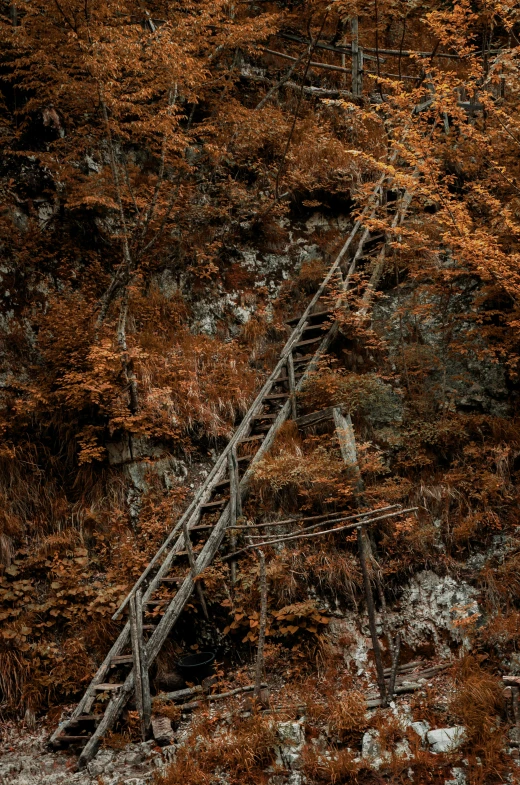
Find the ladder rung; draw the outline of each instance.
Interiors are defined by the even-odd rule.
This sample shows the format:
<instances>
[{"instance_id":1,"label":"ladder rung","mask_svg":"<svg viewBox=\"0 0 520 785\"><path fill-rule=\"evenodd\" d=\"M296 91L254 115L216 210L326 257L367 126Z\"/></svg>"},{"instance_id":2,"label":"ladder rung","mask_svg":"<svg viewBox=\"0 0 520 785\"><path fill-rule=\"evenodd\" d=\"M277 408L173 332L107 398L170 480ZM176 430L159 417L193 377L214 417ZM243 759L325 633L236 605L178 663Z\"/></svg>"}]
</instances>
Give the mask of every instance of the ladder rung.
<instances>
[{"instance_id":1,"label":"ladder rung","mask_svg":"<svg viewBox=\"0 0 520 785\"><path fill-rule=\"evenodd\" d=\"M301 357L297 358L294 359L294 363L297 364L305 363L310 361L315 356L312 354L308 354Z\"/></svg>"},{"instance_id":2,"label":"ladder rung","mask_svg":"<svg viewBox=\"0 0 520 785\"><path fill-rule=\"evenodd\" d=\"M229 499L223 499L225 500L220 500L212 502L208 502L200 506L200 511L207 510L212 510L217 509L224 506L228 503Z\"/></svg>"},{"instance_id":3,"label":"ladder rung","mask_svg":"<svg viewBox=\"0 0 520 785\"><path fill-rule=\"evenodd\" d=\"M318 311L310 314L308 318L317 319L323 317L324 319L332 314L328 308L324 310ZM286 324L297 324L300 320L302 316L297 316L286 320Z\"/></svg>"},{"instance_id":4,"label":"ladder rung","mask_svg":"<svg viewBox=\"0 0 520 785\"><path fill-rule=\"evenodd\" d=\"M255 415L252 419L253 421L262 420L275 420L278 415L278 413L265 413L267 414L263 414Z\"/></svg>"},{"instance_id":5,"label":"ladder rung","mask_svg":"<svg viewBox=\"0 0 520 785\"><path fill-rule=\"evenodd\" d=\"M171 577L165 577L161 578L161 582L168 583L181 583L184 581L184 577L178 576L173 576ZM177 554L175 555L179 555L181 554Z\"/></svg>"},{"instance_id":6,"label":"ladder rung","mask_svg":"<svg viewBox=\"0 0 520 785\"><path fill-rule=\"evenodd\" d=\"M61 735L56 738L56 741L60 743L75 743L82 742L86 743L90 739L92 734L77 736L73 735Z\"/></svg>"},{"instance_id":7,"label":"ladder rung","mask_svg":"<svg viewBox=\"0 0 520 785\"><path fill-rule=\"evenodd\" d=\"M263 436L259 434L254 434L240 441L239 444L241 444L254 441L263 439ZM245 456L243 457L238 459L238 461L245 460L246 458L251 461L251 456Z\"/></svg>"},{"instance_id":8,"label":"ladder rung","mask_svg":"<svg viewBox=\"0 0 520 785\"><path fill-rule=\"evenodd\" d=\"M157 625L149 624L143 624L142 629L147 631L151 630L155 630L157 627Z\"/></svg>"},{"instance_id":9,"label":"ladder rung","mask_svg":"<svg viewBox=\"0 0 520 785\"><path fill-rule=\"evenodd\" d=\"M281 393L279 393L265 396L263 399L265 401L277 400L286 399L289 397L289 393L285 392Z\"/></svg>"},{"instance_id":10,"label":"ladder rung","mask_svg":"<svg viewBox=\"0 0 520 785\"><path fill-rule=\"evenodd\" d=\"M253 456L249 455L245 455L238 458L237 461L238 463L242 462L246 462L249 463L252 459ZM256 436L252 438L257 438ZM244 440L242 441L248 441L246 440L248 439ZM254 439L249 439L252 440Z\"/></svg>"},{"instance_id":11,"label":"ladder rung","mask_svg":"<svg viewBox=\"0 0 520 785\"><path fill-rule=\"evenodd\" d=\"M319 335L314 338L302 341L299 342L292 347L293 350L297 349L300 347L307 346L311 344L313 344L321 340L323 336Z\"/></svg>"},{"instance_id":12,"label":"ladder rung","mask_svg":"<svg viewBox=\"0 0 520 785\"><path fill-rule=\"evenodd\" d=\"M133 664L133 658L131 654L129 655L122 655L111 658L111 667L116 667L117 665L128 664Z\"/></svg>"},{"instance_id":13,"label":"ladder rung","mask_svg":"<svg viewBox=\"0 0 520 785\"><path fill-rule=\"evenodd\" d=\"M364 245L370 244L371 243L378 242L382 240L386 240L386 235L384 233L372 236L371 236L365 241Z\"/></svg>"},{"instance_id":14,"label":"ladder rung","mask_svg":"<svg viewBox=\"0 0 520 785\"><path fill-rule=\"evenodd\" d=\"M229 478L227 478L217 483L213 486L213 490L221 489L225 488L229 486L230 482ZM192 527L195 528L197 527Z\"/></svg>"},{"instance_id":15,"label":"ladder rung","mask_svg":"<svg viewBox=\"0 0 520 785\"><path fill-rule=\"evenodd\" d=\"M77 726L81 722L99 722L101 719L101 715L79 715L79 716L70 720L67 725L68 728Z\"/></svg>"},{"instance_id":16,"label":"ladder rung","mask_svg":"<svg viewBox=\"0 0 520 785\"><path fill-rule=\"evenodd\" d=\"M120 689L124 685L119 683L116 684L112 683L104 683L93 686L93 690L101 692L110 691L115 691Z\"/></svg>"}]
</instances>

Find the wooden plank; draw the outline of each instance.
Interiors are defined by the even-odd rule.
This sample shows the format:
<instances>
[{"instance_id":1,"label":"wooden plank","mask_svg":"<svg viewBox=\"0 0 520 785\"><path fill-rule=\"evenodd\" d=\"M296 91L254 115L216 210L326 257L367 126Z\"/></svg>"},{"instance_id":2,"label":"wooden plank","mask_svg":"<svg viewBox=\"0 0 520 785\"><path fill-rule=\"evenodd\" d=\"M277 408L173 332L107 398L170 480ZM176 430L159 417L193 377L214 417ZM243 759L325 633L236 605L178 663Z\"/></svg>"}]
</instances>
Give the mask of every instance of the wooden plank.
<instances>
[{"instance_id":1,"label":"wooden plank","mask_svg":"<svg viewBox=\"0 0 520 785\"><path fill-rule=\"evenodd\" d=\"M209 510L213 511L218 509L222 507L227 503L227 499L225 500L219 500L211 502L208 502L200 506L200 512Z\"/></svg>"},{"instance_id":2,"label":"wooden plank","mask_svg":"<svg viewBox=\"0 0 520 785\"><path fill-rule=\"evenodd\" d=\"M111 662L111 667L116 667L120 665L129 664L133 664L133 657L130 653L130 655L125 655L114 657Z\"/></svg>"},{"instance_id":3,"label":"wooden plank","mask_svg":"<svg viewBox=\"0 0 520 785\"><path fill-rule=\"evenodd\" d=\"M298 417L295 421L299 428L308 427L322 421L333 418L334 407L329 407L322 410Z\"/></svg>"},{"instance_id":4,"label":"wooden plank","mask_svg":"<svg viewBox=\"0 0 520 785\"><path fill-rule=\"evenodd\" d=\"M316 337L309 339L301 341L300 341L293 346L293 350L296 350L309 345L317 343L321 338L321 336L316 336Z\"/></svg>"},{"instance_id":5,"label":"wooden plank","mask_svg":"<svg viewBox=\"0 0 520 785\"><path fill-rule=\"evenodd\" d=\"M298 365L299 366L303 364L305 364L309 362L313 359L314 355L315 354L308 354L295 358L293 361L294 366Z\"/></svg>"},{"instance_id":6,"label":"wooden plank","mask_svg":"<svg viewBox=\"0 0 520 785\"><path fill-rule=\"evenodd\" d=\"M253 418L252 416L252 421L254 421L271 420L276 419L277 414L275 413L263 413L255 415Z\"/></svg>"},{"instance_id":7,"label":"wooden plank","mask_svg":"<svg viewBox=\"0 0 520 785\"><path fill-rule=\"evenodd\" d=\"M332 316L331 309L325 309L309 314L309 318L317 319L321 319L325 320L327 317ZM292 317L284 322L289 325L293 324L297 324L301 317Z\"/></svg>"}]
</instances>

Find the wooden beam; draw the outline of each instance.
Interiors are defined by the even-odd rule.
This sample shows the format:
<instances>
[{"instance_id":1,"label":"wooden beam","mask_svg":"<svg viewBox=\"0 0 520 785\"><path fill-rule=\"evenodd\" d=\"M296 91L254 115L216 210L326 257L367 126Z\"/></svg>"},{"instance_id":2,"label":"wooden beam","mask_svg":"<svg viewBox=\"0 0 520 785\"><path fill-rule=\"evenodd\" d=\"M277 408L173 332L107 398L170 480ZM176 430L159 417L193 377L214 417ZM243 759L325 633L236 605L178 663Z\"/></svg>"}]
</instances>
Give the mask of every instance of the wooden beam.
<instances>
[{"instance_id":1,"label":"wooden beam","mask_svg":"<svg viewBox=\"0 0 520 785\"><path fill-rule=\"evenodd\" d=\"M334 407L328 407L328 408L315 412L305 415L300 416L295 420L299 428L309 427L327 419L332 419L334 410Z\"/></svg>"},{"instance_id":2,"label":"wooden beam","mask_svg":"<svg viewBox=\"0 0 520 785\"><path fill-rule=\"evenodd\" d=\"M319 68L323 70L328 70L341 72L348 73L349 70L340 66L337 66L329 64L311 61L309 65L314 68ZM288 55L284 53L273 50L266 48L262 48L263 52L291 61L296 61L298 58Z\"/></svg>"}]
</instances>

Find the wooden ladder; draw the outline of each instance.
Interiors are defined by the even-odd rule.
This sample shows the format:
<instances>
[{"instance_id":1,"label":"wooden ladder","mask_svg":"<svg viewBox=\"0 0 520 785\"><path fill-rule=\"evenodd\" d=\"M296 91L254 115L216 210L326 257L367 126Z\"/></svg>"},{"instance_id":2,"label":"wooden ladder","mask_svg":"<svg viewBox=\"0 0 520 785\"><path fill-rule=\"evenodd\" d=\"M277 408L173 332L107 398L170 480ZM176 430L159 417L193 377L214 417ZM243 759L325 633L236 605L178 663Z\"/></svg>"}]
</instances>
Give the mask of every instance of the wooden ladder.
<instances>
[{"instance_id":1,"label":"wooden ladder","mask_svg":"<svg viewBox=\"0 0 520 785\"><path fill-rule=\"evenodd\" d=\"M376 287L375 271L380 272L386 249L386 236L372 237L363 224L377 209L386 176L382 175L376 185L369 201L315 295L302 315L287 322L294 327L274 369L190 505L154 556L113 618L117 619L139 589L145 614L158 625L143 623L143 633L147 635L143 654L148 668L153 663L195 588L200 586L197 578L216 556L228 525L236 520L237 508L246 494L254 466L268 451L281 425L291 417L296 418L296 396L335 338L339 328L326 301L328 286L337 275L340 293L334 307L342 304L352 276L363 258L373 263L376 250L376 260L366 297ZM102 739L111 729L134 691L135 681L129 621L127 622L71 716L59 725L48 741L51 746L59 748L69 745L83 746L78 763L81 769L96 754ZM409 196L405 192L396 210L394 222L400 222L409 203ZM239 456L240 446L245 443L253 447L253 454ZM165 588L172 590L167 600L163 600Z\"/></svg>"}]
</instances>

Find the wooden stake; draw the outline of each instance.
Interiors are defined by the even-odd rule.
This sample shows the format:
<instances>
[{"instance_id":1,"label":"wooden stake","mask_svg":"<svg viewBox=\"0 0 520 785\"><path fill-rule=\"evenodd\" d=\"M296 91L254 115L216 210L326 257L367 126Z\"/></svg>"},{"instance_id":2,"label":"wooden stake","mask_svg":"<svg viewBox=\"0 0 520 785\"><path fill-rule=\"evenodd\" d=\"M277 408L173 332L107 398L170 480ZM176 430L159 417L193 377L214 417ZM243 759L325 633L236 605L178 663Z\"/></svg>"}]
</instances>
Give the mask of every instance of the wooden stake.
<instances>
[{"instance_id":1,"label":"wooden stake","mask_svg":"<svg viewBox=\"0 0 520 785\"><path fill-rule=\"evenodd\" d=\"M297 420L296 388L294 365L293 355L290 353L287 358L287 368L289 388L291 405L291 411L292 419Z\"/></svg>"},{"instance_id":2,"label":"wooden stake","mask_svg":"<svg viewBox=\"0 0 520 785\"><path fill-rule=\"evenodd\" d=\"M139 591L131 597L129 604L130 632L133 660L135 701L141 724L141 734L144 742L147 737L150 723L151 707L148 674L145 659L142 628L142 608L141 595Z\"/></svg>"},{"instance_id":3,"label":"wooden stake","mask_svg":"<svg viewBox=\"0 0 520 785\"><path fill-rule=\"evenodd\" d=\"M142 720L143 738L145 740L150 737L151 719L151 700L149 678L149 668L144 644L143 627L143 607L141 590L137 590L135 597L135 604L139 651L141 670L142 702L143 716Z\"/></svg>"},{"instance_id":4,"label":"wooden stake","mask_svg":"<svg viewBox=\"0 0 520 785\"><path fill-rule=\"evenodd\" d=\"M197 573L193 551L186 522L184 520L183 525L184 540L190 566L192 577L203 611L205 618L209 621L209 616L202 587L197 580Z\"/></svg>"},{"instance_id":5,"label":"wooden stake","mask_svg":"<svg viewBox=\"0 0 520 785\"><path fill-rule=\"evenodd\" d=\"M363 492L364 486L359 467L354 431L350 414L345 417L338 406L333 409L333 415L341 453L344 461L352 467L355 473L357 480L356 486L358 492Z\"/></svg>"},{"instance_id":6,"label":"wooden stake","mask_svg":"<svg viewBox=\"0 0 520 785\"><path fill-rule=\"evenodd\" d=\"M259 549L258 554L260 568L259 579L260 596L261 600L259 626L259 633L255 675L255 684L254 695L258 698L262 684L262 678L264 666L264 653L267 613L267 587L266 566L265 557L263 551Z\"/></svg>"},{"instance_id":7,"label":"wooden stake","mask_svg":"<svg viewBox=\"0 0 520 785\"><path fill-rule=\"evenodd\" d=\"M382 706L387 706L386 685L384 675L384 671L379 640L377 634L375 610L373 597L365 550L364 538L365 534L362 526L357 526L357 535L359 555L364 582L365 594L369 623L375 660L377 676L377 680L381 698Z\"/></svg>"},{"instance_id":8,"label":"wooden stake","mask_svg":"<svg viewBox=\"0 0 520 785\"><path fill-rule=\"evenodd\" d=\"M238 471L236 455L236 451L234 447L228 454L228 472L230 483L230 510L229 523L230 527L235 527L237 522L239 501ZM237 564L236 560L232 560L230 565L231 575L231 581L232 585L236 583L236 574ZM235 529L232 528L230 542L233 553L236 549L237 538Z\"/></svg>"}]
</instances>

